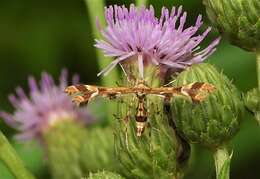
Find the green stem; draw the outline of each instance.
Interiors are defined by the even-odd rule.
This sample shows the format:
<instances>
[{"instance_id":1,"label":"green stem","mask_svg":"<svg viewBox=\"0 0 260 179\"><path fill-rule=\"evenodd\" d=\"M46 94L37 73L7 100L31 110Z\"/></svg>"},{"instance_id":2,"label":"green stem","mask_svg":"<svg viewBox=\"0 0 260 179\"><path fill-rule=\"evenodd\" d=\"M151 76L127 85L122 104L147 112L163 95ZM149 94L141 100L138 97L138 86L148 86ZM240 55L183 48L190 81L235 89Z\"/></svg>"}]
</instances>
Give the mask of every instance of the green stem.
<instances>
[{"instance_id":1,"label":"green stem","mask_svg":"<svg viewBox=\"0 0 260 179\"><path fill-rule=\"evenodd\" d=\"M139 7L144 5L145 6L147 2L147 0L136 0L136 5Z\"/></svg>"},{"instance_id":2,"label":"green stem","mask_svg":"<svg viewBox=\"0 0 260 179\"><path fill-rule=\"evenodd\" d=\"M228 151L227 147L223 146L221 147L220 147L215 151L213 155L214 157L216 172L216 178L219 179L229 179L230 165L231 157Z\"/></svg>"},{"instance_id":3,"label":"green stem","mask_svg":"<svg viewBox=\"0 0 260 179\"><path fill-rule=\"evenodd\" d=\"M93 37L95 39L100 39L102 38L100 33L96 26L96 22L98 17L99 24L102 28L106 26L104 12L104 6L105 8L104 0L85 0L85 4L86 4L89 16L92 29ZM119 80L118 70L117 72L114 68L107 76L102 78L101 82L103 86L115 86ZM97 58L98 62L99 70L100 71L109 65L113 60L113 59L108 57L104 57L104 55L100 50L96 49ZM106 114L110 114L106 117L110 120L108 120L109 123L113 122L113 116L115 109L116 106L112 104L105 104L105 105L104 109Z\"/></svg>"},{"instance_id":4,"label":"green stem","mask_svg":"<svg viewBox=\"0 0 260 179\"><path fill-rule=\"evenodd\" d=\"M255 112L255 117L257 121L259 126L260 126L260 112L258 111Z\"/></svg>"},{"instance_id":5,"label":"green stem","mask_svg":"<svg viewBox=\"0 0 260 179\"><path fill-rule=\"evenodd\" d=\"M1 131L0 132L0 158L3 162L8 168L14 176L18 179L34 179L34 177L25 167L22 161L19 157L15 150L13 148L8 141Z\"/></svg>"},{"instance_id":6,"label":"green stem","mask_svg":"<svg viewBox=\"0 0 260 179\"><path fill-rule=\"evenodd\" d=\"M93 37L96 39L100 39L101 37L101 35L99 31L96 27L96 21L98 17L99 22L102 27L105 27L104 7L104 1L102 0L85 0L85 1L90 18L90 21L92 29ZM118 74L116 70L112 70L108 75L107 77L102 78L102 84L105 86L114 86L118 80ZM106 57L104 57L104 55L100 50L96 50L96 51L98 62L100 72L103 69L113 61L113 59Z\"/></svg>"},{"instance_id":7,"label":"green stem","mask_svg":"<svg viewBox=\"0 0 260 179\"><path fill-rule=\"evenodd\" d=\"M257 75L258 85L258 89L260 89L260 51L259 49L256 53L256 60L257 66L256 64L257 68Z\"/></svg>"}]
</instances>

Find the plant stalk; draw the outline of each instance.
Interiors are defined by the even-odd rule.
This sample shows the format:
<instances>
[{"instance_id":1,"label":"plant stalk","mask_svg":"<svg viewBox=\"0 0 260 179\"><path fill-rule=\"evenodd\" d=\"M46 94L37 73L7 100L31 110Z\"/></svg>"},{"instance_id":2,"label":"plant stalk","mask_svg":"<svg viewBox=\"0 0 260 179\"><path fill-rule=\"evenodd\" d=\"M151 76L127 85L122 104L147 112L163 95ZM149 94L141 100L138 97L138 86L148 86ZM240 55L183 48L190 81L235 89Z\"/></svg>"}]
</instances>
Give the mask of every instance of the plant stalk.
<instances>
[{"instance_id":1,"label":"plant stalk","mask_svg":"<svg viewBox=\"0 0 260 179\"><path fill-rule=\"evenodd\" d=\"M20 179L34 179L34 177L31 172L29 172L26 168L24 164L14 149L8 141L1 131L0 132L0 158L2 161L8 168L11 172L15 178Z\"/></svg>"},{"instance_id":2,"label":"plant stalk","mask_svg":"<svg viewBox=\"0 0 260 179\"><path fill-rule=\"evenodd\" d=\"M230 155L226 146L222 146L222 147L217 148L213 155L214 157L216 173L216 178L219 179L229 179L230 173L230 167L231 155Z\"/></svg>"},{"instance_id":3,"label":"plant stalk","mask_svg":"<svg viewBox=\"0 0 260 179\"><path fill-rule=\"evenodd\" d=\"M258 111L256 112L255 113L255 117L257 121L259 126L260 126L260 112Z\"/></svg>"},{"instance_id":4,"label":"plant stalk","mask_svg":"<svg viewBox=\"0 0 260 179\"><path fill-rule=\"evenodd\" d=\"M101 34L96 26L97 26L97 19L98 17L98 22L102 29L106 26L105 20L104 9L105 5L104 0L85 0L85 4L86 4L90 20L92 30L93 38L96 39L102 39ZM111 87L117 85L117 83L120 79L119 78L118 70L114 69L106 76L101 79L101 84L104 86ZM112 58L106 57L104 55L100 50L96 49L96 53L98 62L99 71L103 70L106 67L114 60ZM112 115L114 114L116 107L114 104L108 104L106 103L104 107L105 113L108 114L108 118L107 122L109 123L113 122L113 118L114 119Z\"/></svg>"},{"instance_id":5,"label":"plant stalk","mask_svg":"<svg viewBox=\"0 0 260 179\"><path fill-rule=\"evenodd\" d=\"M99 25L100 23L101 27L105 27L105 23L104 8L105 7L104 2L103 0L85 0L90 20L92 30L93 38L96 39L100 39L101 37L101 35L97 27L96 28L97 19L98 17ZM118 80L118 74L116 70L112 70L108 75L108 76L101 79L102 85L107 86L114 86ZM104 57L103 53L100 50L96 49L97 58L98 62L99 69L100 71L109 65L113 60L113 59L108 57Z\"/></svg>"},{"instance_id":6,"label":"plant stalk","mask_svg":"<svg viewBox=\"0 0 260 179\"><path fill-rule=\"evenodd\" d=\"M145 6L147 2L147 0L136 0L136 4L138 7Z\"/></svg>"},{"instance_id":7,"label":"plant stalk","mask_svg":"<svg viewBox=\"0 0 260 179\"><path fill-rule=\"evenodd\" d=\"M256 61L257 73L258 87L259 91L260 89L260 48L257 52L256 50Z\"/></svg>"}]
</instances>

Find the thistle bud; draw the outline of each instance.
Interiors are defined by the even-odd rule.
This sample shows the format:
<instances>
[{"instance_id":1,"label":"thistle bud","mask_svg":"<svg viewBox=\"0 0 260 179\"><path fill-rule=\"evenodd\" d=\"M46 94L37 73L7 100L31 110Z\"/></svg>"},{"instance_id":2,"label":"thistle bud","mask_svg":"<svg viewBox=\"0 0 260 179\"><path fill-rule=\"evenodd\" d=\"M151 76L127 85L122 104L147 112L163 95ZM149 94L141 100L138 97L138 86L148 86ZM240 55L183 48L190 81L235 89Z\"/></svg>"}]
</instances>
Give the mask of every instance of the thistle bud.
<instances>
[{"instance_id":1,"label":"thistle bud","mask_svg":"<svg viewBox=\"0 0 260 179\"><path fill-rule=\"evenodd\" d=\"M88 178L89 179L124 179L123 177L118 174L111 172L105 171L101 171L103 172L94 173L93 175L91 172Z\"/></svg>"},{"instance_id":2,"label":"thistle bud","mask_svg":"<svg viewBox=\"0 0 260 179\"><path fill-rule=\"evenodd\" d=\"M235 0L237 1L229 0L204 0L204 2L208 16L211 21L228 40L233 44L247 50L251 51L255 51L260 48L260 7L260 0Z\"/></svg>"},{"instance_id":3,"label":"thistle bud","mask_svg":"<svg viewBox=\"0 0 260 179\"><path fill-rule=\"evenodd\" d=\"M64 120L56 123L55 125L48 129L48 132L45 132L43 137L44 139L45 147L48 157L48 164L50 168L52 175L53 179L65 178L63 179L81 178L86 172L82 171L81 162L82 157L80 153L82 143L87 139L86 135L85 131L86 131L84 127L74 120L68 120Z\"/></svg>"},{"instance_id":4,"label":"thistle bud","mask_svg":"<svg viewBox=\"0 0 260 179\"><path fill-rule=\"evenodd\" d=\"M115 147L116 155L121 165L121 172L128 178L142 178L146 179L163 178L172 178L178 175L177 166L177 152L179 148L173 128L169 126L168 119L163 111L163 101L161 98L154 96L147 96L147 102L146 106L148 110L147 114L148 122L143 133L139 136L136 129L135 114L136 116L136 105L134 98L136 96L128 97L124 97L124 100L129 101L133 101L133 104L121 101L118 105L118 109L117 124L115 136Z\"/></svg>"},{"instance_id":5,"label":"thistle bud","mask_svg":"<svg viewBox=\"0 0 260 179\"><path fill-rule=\"evenodd\" d=\"M257 119L257 120L260 125L260 92L258 88L255 88L253 89L248 92L247 93L244 98L244 101L247 108L254 114L256 119Z\"/></svg>"},{"instance_id":6,"label":"thistle bud","mask_svg":"<svg viewBox=\"0 0 260 179\"><path fill-rule=\"evenodd\" d=\"M227 77L220 73L210 64L198 64L200 65L195 65L183 72L178 76L175 82L175 86L180 86L195 82L202 82L209 83L215 86L215 91L209 95L204 101L197 103L192 102L186 98L177 97L172 100L171 107L174 121L179 132L190 142L200 144L210 148L215 148L226 142L234 136L238 132L242 115L244 110L242 101L240 97L240 93Z\"/></svg>"},{"instance_id":7,"label":"thistle bud","mask_svg":"<svg viewBox=\"0 0 260 179\"><path fill-rule=\"evenodd\" d=\"M113 130L110 128L101 128L95 127L95 128L87 130L87 138L82 145L82 150L81 154L82 158L82 164L84 168L84 171L88 171L95 172L99 171L100 169L104 170L115 171L117 167L117 164L114 153L114 141Z\"/></svg>"}]
</instances>

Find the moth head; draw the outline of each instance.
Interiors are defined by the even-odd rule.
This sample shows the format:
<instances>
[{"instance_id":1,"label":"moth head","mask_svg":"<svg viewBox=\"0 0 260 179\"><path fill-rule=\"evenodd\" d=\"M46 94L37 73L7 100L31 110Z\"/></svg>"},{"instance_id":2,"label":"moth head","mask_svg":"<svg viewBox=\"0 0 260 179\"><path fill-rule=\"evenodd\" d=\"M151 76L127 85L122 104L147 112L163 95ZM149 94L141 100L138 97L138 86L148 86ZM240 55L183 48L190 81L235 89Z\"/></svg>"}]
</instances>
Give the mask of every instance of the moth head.
<instances>
[{"instance_id":1,"label":"moth head","mask_svg":"<svg viewBox=\"0 0 260 179\"><path fill-rule=\"evenodd\" d=\"M195 90L194 88L195 92L192 97L192 100L196 102L200 102L206 99L210 94L211 93L213 93L216 89L217 88L213 85L208 83L202 83L198 82L197 84L201 86L200 87L196 89Z\"/></svg>"}]
</instances>

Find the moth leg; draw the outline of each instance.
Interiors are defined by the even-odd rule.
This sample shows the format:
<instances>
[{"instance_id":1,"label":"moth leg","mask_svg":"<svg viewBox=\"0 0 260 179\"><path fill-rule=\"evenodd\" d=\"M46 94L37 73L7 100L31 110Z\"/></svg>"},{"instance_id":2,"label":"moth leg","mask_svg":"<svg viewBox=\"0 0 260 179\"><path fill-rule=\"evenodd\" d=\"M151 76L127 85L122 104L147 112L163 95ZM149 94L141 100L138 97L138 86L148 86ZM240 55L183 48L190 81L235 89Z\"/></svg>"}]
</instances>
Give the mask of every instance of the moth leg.
<instances>
[{"instance_id":1,"label":"moth leg","mask_svg":"<svg viewBox=\"0 0 260 179\"><path fill-rule=\"evenodd\" d=\"M128 136L128 131L129 123L131 119L131 110L133 106L134 100L134 98L131 99L133 100L131 100L129 105L126 101L125 103L122 99L121 103L124 103L128 109L127 110L126 116L122 119L124 124L124 132L125 138L126 148L129 149L128 143L129 139L128 141L129 137Z\"/></svg>"},{"instance_id":2,"label":"moth leg","mask_svg":"<svg viewBox=\"0 0 260 179\"><path fill-rule=\"evenodd\" d=\"M175 81L176 83L176 79L174 80L173 80L164 85L163 86L163 87L167 87L174 83Z\"/></svg>"},{"instance_id":3,"label":"moth leg","mask_svg":"<svg viewBox=\"0 0 260 179\"><path fill-rule=\"evenodd\" d=\"M147 122L147 127L146 125L148 132L149 130L148 136L149 134L150 139L152 134L151 130L152 132L151 123L149 122Z\"/></svg>"},{"instance_id":4,"label":"moth leg","mask_svg":"<svg viewBox=\"0 0 260 179\"><path fill-rule=\"evenodd\" d=\"M124 117L123 122L125 126L124 127L124 132L125 138L126 148L129 149L128 142L128 127L130 119L130 111L128 111L126 116Z\"/></svg>"},{"instance_id":5,"label":"moth leg","mask_svg":"<svg viewBox=\"0 0 260 179\"><path fill-rule=\"evenodd\" d=\"M83 104L87 104L89 100L85 99L87 98L83 96L85 95L76 95L72 97L72 102L77 106L79 106Z\"/></svg>"}]
</instances>

